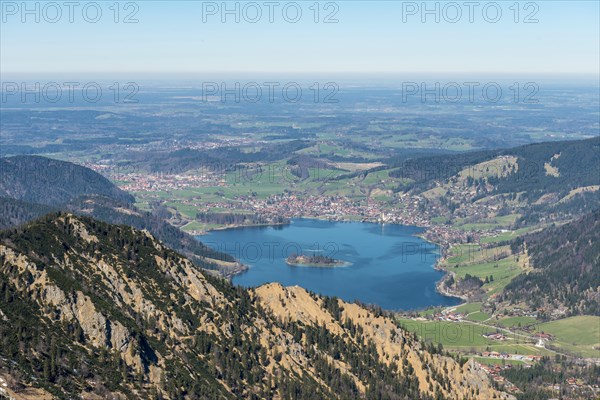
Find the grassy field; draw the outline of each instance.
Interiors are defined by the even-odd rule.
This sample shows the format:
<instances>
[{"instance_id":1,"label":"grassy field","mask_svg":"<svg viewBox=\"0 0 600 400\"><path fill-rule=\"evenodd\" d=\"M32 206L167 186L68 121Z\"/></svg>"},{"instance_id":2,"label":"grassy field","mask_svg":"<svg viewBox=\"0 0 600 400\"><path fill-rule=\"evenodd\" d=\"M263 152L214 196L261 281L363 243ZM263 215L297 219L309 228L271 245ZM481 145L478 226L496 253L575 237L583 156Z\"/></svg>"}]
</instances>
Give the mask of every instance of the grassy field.
<instances>
[{"instance_id":1,"label":"grassy field","mask_svg":"<svg viewBox=\"0 0 600 400\"><path fill-rule=\"evenodd\" d=\"M468 274L472 276L475 276L485 281L486 277L493 277L493 281L485 284L482 288L488 295L491 295L500 292L511 280L522 272L522 269L514 259L515 258L511 256L497 261L480 263L476 263L468 265L462 265L456 268L450 268L450 270L454 271L458 277L463 278Z\"/></svg>"},{"instance_id":2,"label":"grassy field","mask_svg":"<svg viewBox=\"0 0 600 400\"><path fill-rule=\"evenodd\" d=\"M467 274L473 276L480 278L484 283L482 289L488 297L501 292L506 285L513 279L525 270L525 261L522 257L519 259L511 255L510 245L486 247L476 244L461 244L452 247L451 252L451 256L447 258L443 264L447 270L455 273L458 278L464 278ZM487 319L484 315L473 315L470 319L481 321Z\"/></svg>"},{"instance_id":3,"label":"grassy field","mask_svg":"<svg viewBox=\"0 0 600 400\"><path fill-rule=\"evenodd\" d=\"M439 224L450 224L457 229L466 230L479 230L502 229L509 229L521 215L519 214L511 214L492 218L486 218L475 221L466 219L459 218L453 219L448 216L441 216L432 219L432 222ZM438 197L444 195L447 190L443 188L439 187L430 190L424 193L424 196L429 197ZM509 239L518 236L519 233L516 231L510 231L497 234L500 239L494 241L510 240ZM493 238L486 238L486 241L482 240L482 243L489 243L494 242Z\"/></svg>"},{"instance_id":4,"label":"grassy field","mask_svg":"<svg viewBox=\"0 0 600 400\"><path fill-rule=\"evenodd\" d=\"M462 244L451 247L453 256L449 257L445 264L449 265L467 263L474 263L494 260L496 259L503 258L510 254L510 246L506 245L502 246L484 247L477 244Z\"/></svg>"},{"instance_id":5,"label":"grassy field","mask_svg":"<svg viewBox=\"0 0 600 400\"><path fill-rule=\"evenodd\" d=\"M522 365L526 364L524 361L516 360L494 359L492 358L474 357L472 358L476 360L476 361L482 364L493 365Z\"/></svg>"},{"instance_id":6,"label":"grassy field","mask_svg":"<svg viewBox=\"0 0 600 400\"><path fill-rule=\"evenodd\" d=\"M537 331L549 333L555 336L555 340L550 344L568 352L587 357L600 358L600 317L596 316L576 316L555 321L544 323L537 325Z\"/></svg>"},{"instance_id":7,"label":"grassy field","mask_svg":"<svg viewBox=\"0 0 600 400\"><path fill-rule=\"evenodd\" d=\"M481 250L481 246L474 244L463 244L452 247L452 256L448 258L445 264L449 266L450 265L472 262L482 259L484 254Z\"/></svg>"},{"instance_id":8,"label":"grassy field","mask_svg":"<svg viewBox=\"0 0 600 400\"><path fill-rule=\"evenodd\" d=\"M175 209L185 216L191 219L197 218L196 217L196 215L199 210L199 207L194 206L177 202L166 202L163 204L167 207L170 207Z\"/></svg>"},{"instance_id":9,"label":"grassy field","mask_svg":"<svg viewBox=\"0 0 600 400\"><path fill-rule=\"evenodd\" d=\"M439 217L435 217L431 218L431 222L435 224L443 224L450 223L451 221L451 219L449 217L445 216L437 216Z\"/></svg>"},{"instance_id":10,"label":"grassy field","mask_svg":"<svg viewBox=\"0 0 600 400\"><path fill-rule=\"evenodd\" d=\"M467 319L473 321L481 322L486 321L492 317L488 314L484 312L480 311L477 311L472 313L468 314Z\"/></svg>"},{"instance_id":11,"label":"grassy field","mask_svg":"<svg viewBox=\"0 0 600 400\"><path fill-rule=\"evenodd\" d=\"M442 308L440 307L432 307L419 311L418 314L420 316L424 316L433 315L442 311Z\"/></svg>"},{"instance_id":12,"label":"grassy field","mask_svg":"<svg viewBox=\"0 0 600 400\"><path fill-rule=\"evenodd\" d=\"M498 320L490 321L501 326L509 328L514 327L523 327L534 324L538 321L533 317L521 316L516 317L512 317L504 318Z\"/></svg>"},{"instance_id":13,"label":"grassy field","mask_svg":"<svg viewBox=\"0 0 600 400\"><path fill-rule=\"evenodd\" d=\"M531 231L537 229L533 227L527 227L511 231L498 233L497 235L483 238L479 241L483 244L494 243L506 241L514 239L519 236L527 233Z\"/></svg>"},{"instance_id":14,"label":"grassy field","mask_svg":"<svg viewBox=\"0 0 600 400\"><path fill-rule=\"evenodd\" d=\"M481 309L482 303L468 303L460 306L456 307L456 312L467 314L472 313L477 311L481 311Z\"/></svg>"},{"instance_id":15,"label":"grassy field","mask_svg":"<svg viewBox=\"0 0 600 400\"><path fill-rule=\"evenodd\" d=\"M205 231L211 229L215 229L221 227L222 225L215 224L211 224L203 223L195 221L192 221L180 228L182 229L182 230L187 232L198 231Z\"/></svg>"},{"instance_id":16,"label":"grassy field","mask_svg":"<svg viewBox=\"0 0 600 400\"><path fill-rule=\"evenodd\" d=\"M510 354L533 355L547 355L552 354L550 351L536 347L531 343L526 342L524 338L518 335L511 335L509 339L504 341L497 341L489 339L482 335L496 332L496 329L476 324L468 321L456 322L434 321L416 321L409 319L401 318L397 320L407 330L416 333L419 338L436 343L441 343L447 350L456 351L466 354L473 354L480 353L487 350L492 351L505 352Z\"/></svg>"}]
</instances>

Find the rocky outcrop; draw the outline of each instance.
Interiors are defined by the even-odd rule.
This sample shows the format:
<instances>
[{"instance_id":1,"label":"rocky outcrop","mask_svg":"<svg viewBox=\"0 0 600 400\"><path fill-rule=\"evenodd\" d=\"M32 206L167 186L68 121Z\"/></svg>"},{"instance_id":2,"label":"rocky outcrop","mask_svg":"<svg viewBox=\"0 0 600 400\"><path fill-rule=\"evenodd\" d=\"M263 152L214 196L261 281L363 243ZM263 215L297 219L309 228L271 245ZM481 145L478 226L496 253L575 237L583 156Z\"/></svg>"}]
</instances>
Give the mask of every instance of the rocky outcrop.
<instances>
[{"instance_id":1,"label":"rocky outcrop","mask_svg":"<svg viewBox=\"0 0 600 400\"><path fill-rule=\"evenodd\" d=\"M438 388L448 399L509 399L513 397L494 389L485 373L479 370L474 363L468 362L462 366L452 358L436 354L428 353L404 331L399 328L392 320L383 316L378 316L356 304L350 304L337 299L341 312L340 320L336 320L333 315L323 308L323 299L313 297L304 289L296 286L286 288L276 283L260 286L254 292L261 304L279 318L289 319L316 326L325 326L328 331L343 337L351 337L340 321L351 321L362 328L364 344L370 342L375 344L381 362L389 364L402 358L406 358L412 366L418 379L420 390L433 396ZM433 372L447 378L444 387L438 384L431 384ZM340 363L339 368L349 368ZM399 368L397 373L402 374L403 370Z\"/></svg>"},{"instance_id":2,"label":"rocky outcrop","mask_svg":"<svg viewBox=\"0 0 600 400\"><path fill-rule=\"evenodd\" d=\"M0 244L0 255L5 261L0 267L7 276L11 277L11 281L16 287L28 292L32 299L35 299L41 308L53 311L62 322L76 324L81 328L87 342L94 347L104 347L115 350L121 353L127 365L131 366L136 372L143 372L144 367L139 355L135 355L135 341L128 330L119 321L112 321L96 309L93 301L80 290L68 295L50 280L45 270L39 270L35 263L31 262L25 255L15 253L12 249ZM26 274L33 278L33 283L27 283L21 279ZM84 240L91 240L88 236L83 234ZM10 273L17 271L17 275Z\"/></svg>"},{"instance_id":3,"label":"rocky outcrop","mask_svg":"<svg viewBox=\"0 0 600 400\"><path fill-rule=\"evenodd\" d=\"M38 221L18 231L0 234L0 320L10 321L0 327L0 340L11 345L1 332L13 332L22 338L11 354L21 360L23 385L41 384L59 397L106 398L203 398L280 398L293 391L295 398L375 398L384 393L432 399L436 397L459 400L487 398L508 399L507 395L494 389L486 376L471 363L460 364L452 358L430 353L390 319L358 305L314 295L299 287L285 288L278 284L270 284L251 290L232 287L227 281L205 275L193 263L165 247L148 233L123 226L108 225L86 218L61 213ZM19 327L21 316L36 320L41 328L24 337ZM0 372L7 366L1 357L5 348L0 348Z\"/></svg>"}]
</instances>

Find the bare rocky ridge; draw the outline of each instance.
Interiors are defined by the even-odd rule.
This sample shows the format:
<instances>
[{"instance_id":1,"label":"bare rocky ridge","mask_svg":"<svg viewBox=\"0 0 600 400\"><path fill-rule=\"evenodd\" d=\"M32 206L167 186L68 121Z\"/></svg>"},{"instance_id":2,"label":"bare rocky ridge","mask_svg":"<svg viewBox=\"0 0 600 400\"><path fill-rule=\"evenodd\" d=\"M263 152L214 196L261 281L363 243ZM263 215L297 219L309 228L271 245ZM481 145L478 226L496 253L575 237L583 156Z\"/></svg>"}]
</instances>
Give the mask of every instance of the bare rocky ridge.
<instances>
[{"instance_id":1,"label":"bare rocky ridge","mask_svg":"<svg viewBox=\"0 0 600 400\"><path fill-rule=\"evenodd\" d=\"M11 394L27 388L41 390L54 398L133 398L198 399L256 398L479 399L508 399L508 395L494 389L487 377L470 362L462 364L450 357L429 352L411 335L397 327L391 319L356 305L311 294L299 287L285 288L278 284L265 285L254 290L237 288L218 278L207 276L188 260L162 245L147 232L63 213L51 215L19 229L0 233L0 318L9 322L0 324L0 376L11 376Z\"/></svg>"},{"instance_id":2,"label":"bare rocky ridge","mask_svg":"<svg viewBox=\"0 0 600 400\"><path fill-rule=\"evenodd\" d=\"M350 304L338 299L342 320L349 320L363 328L363 344L374 343L379 359L388 365L406 358L412 366L418 379L419 387L424 393L435 394L428 388L433 370L449 379L447 387L440 390L445 397L458 399L469 398L486 399L510 397L491 388L487 376L472 362L467 362L462 366L452 358L426 352L419 343L415 343L411 335L400 328L388 318L381 316L356 304ZM317 326L324 325L328 331L340 336L346 336L348 332L340 321L335 319L330 313L323 309L322 300L312 296L304 289L296 286L286 288L276 283L262 286L254 290L261 304L273 312L275 316ZM348 368L344 363L340 363L339 368ZM398 368L397 373L402 374L402 369Z\"/></svg>"}]
</instances>

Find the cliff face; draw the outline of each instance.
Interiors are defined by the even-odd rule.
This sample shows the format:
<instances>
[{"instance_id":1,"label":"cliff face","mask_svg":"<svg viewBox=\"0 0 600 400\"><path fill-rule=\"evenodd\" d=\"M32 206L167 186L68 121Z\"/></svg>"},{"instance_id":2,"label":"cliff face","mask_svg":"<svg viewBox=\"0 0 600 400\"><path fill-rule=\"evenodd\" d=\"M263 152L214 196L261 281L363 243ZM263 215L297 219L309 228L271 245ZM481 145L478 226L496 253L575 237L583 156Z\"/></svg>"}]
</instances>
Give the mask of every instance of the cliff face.
<instances>
[{"instance_id":1,"label":"cliff face","mask_svg":"<svg viewBox=\"0 0 600 400\"><path fill-rule=\"evenodd\" d=\"M285 288L277 284L266 285L254 290L237 288L222 280L203 274L188 260L165 247L146 232L66 214L54 214L19 229L0 232L0 376L10 376L12 394L25 387L39 387L52 397L207 399L230 398L308 398L457 399L506 398L505 394L494 390L488 380L469 363L461 365L453 359L428 352L389 319L356 305L314 295L300 288Z\"/></svg>"},{"instance_id":2,"label":"cliff face","mask_svg":"<svg viewBox=\"0 0 600 400\"><path fill-rule=\"evenodd\" d=\"M305 290L297 286L285 288L278 284L269 284L257 288L254 292L262 306L268 309L278 318L315 326L321 326L333 334L343 338L346 345L350 347L356 346L357 350L370 346L376 353L376 358L397 374L407 376L407 370L412 371L421 392L436 395L439 391L445 398L458 399L472 398L477 399L508 398L490 387L488 378L474 363L468 362L462 365L451 358L427 352L420 344L415 342L412 335L401 329L390 319L354 304L346 303L338 299L328 301L335 301L336 305L327 307L322 298L312 296ZM352 368L346 360L339 360L337 367L352 375ZM350 322L362 334L352 335L352 329L347 329ZM440 376L439 382L431 377ZM403 368L407 363L411 368Z\"/></svg>"}]
</instances>

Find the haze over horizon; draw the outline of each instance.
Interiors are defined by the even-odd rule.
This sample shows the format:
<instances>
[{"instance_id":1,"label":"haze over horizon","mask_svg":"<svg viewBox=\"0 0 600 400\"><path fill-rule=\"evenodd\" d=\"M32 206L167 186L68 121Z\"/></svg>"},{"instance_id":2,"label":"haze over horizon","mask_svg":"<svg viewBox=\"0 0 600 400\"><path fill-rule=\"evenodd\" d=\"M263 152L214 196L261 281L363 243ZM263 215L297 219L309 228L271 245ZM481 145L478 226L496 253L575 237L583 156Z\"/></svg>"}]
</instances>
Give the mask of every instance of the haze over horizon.
<instances>
[{"instance_id":1,"label":"haze over horizon","mask_svg":"<svg viewBox=\"0 0 600 400\"><path fill-rule=\"evenodd\" d=\"M277 2L278 6L271 10L260 2L140 2L118 3L118 11L110 3L102 3L99 9L85 8L88 3L78 3L81 7L72 9L49 6L52 2L3 2L1 7L0 66L3 75L17 74L125 74L189 76L218 72L224 74L303 74L309 71L324 74L480 74L597 76L599 71L599 3L594 1L547 1L508 3L478 2L472 10L459 2L405 2Z\"/></svg>"}]
</instances>

